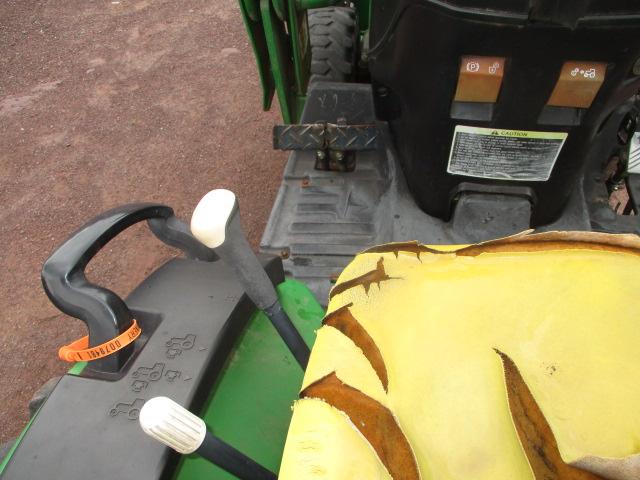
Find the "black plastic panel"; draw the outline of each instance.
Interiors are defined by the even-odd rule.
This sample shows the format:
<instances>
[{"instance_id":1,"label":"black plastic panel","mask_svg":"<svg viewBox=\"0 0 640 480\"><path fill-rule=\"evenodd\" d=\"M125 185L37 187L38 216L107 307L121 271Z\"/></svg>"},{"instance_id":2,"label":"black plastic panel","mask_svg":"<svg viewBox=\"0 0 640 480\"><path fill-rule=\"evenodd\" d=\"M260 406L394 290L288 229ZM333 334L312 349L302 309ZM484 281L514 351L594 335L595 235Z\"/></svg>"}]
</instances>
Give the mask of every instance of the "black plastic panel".
<instances>
[{"instance_id":1,"label":"black plastic panel","mask_svg":"<svg viewBox=\"0 0 640 480\"><path fill-rule=\"evenodd\" d=\"M527 198L510 195L474 193L465 193L457 200L455 211L452 218L453 228L471 242L479 242L489 238L499 238L507 236L515 232L521 232L528 229L531 210L531 204ZM495 221L498 217L499 221Z\"/></svg>"},{"instance_id":2,"label":"black plastic panel","mask_svg":"<svg viewBox=\"0 0 640 480\"><path fill-rule=\"evenodd\" d=\"M137 421L139 410L147 399L160 395L168 396L191 410L199 410L209 394L236 339L255 309L222 261L210 263L183 259L174 259L165 264L145 280L128 298L126 303L143 328L143 335L151 334L144 347L125 366L125 374L112 382L104 378L64 376L45 403L4 471L3 480L48 479L80 480L95 479L123 479L150 480L169 477L176 465L177 455L144 434ZM284 280L281 262L278 258L262 255L261 260L275 285Z\"/></svg>"},{"instance_id":3,"label":"black plastic panel","mask_svg":"<svg viewBox=\"0 0 640 480\"><path fill-rule=\"evenodd\" d=\"M460 183L473 181L493 185L523 185L534 189L537 200L532 209L532 226L546 225L560 216L581 174L598 129L612 111L635 93L640 86L640 78L632 75L633 65L640 56L640 18L632 16L602 17L598 23L583 17L574 28L551 22L501 16L492 11L491 6L502 2L481 2L488 7L483 11L463 7L461 2L439 2L420 0L399 0L395 2L374 2L369 58L378 118L389 121L392 136L411 191L419 206L427 213L448 220L453 212L451 193ZM548 181L512 181L480 179L447 173L447 164L455 125L463 125L513 130L568 132L568 137ZM453 116L467 118L463 120L452 118L452 102L456 88L460 59L464 55L497 56L507 59L500 95L490 117L453 108ZM608 66L604 83L590 109L583 112L549 112L545 106L558 78L562 65L567 60L606 62ZM563 13L550 2L533 2L545 11ZM601 5L588 11L606 14ZM584 7L590 2L578 2Z\"/></svg>"}]
</instances>

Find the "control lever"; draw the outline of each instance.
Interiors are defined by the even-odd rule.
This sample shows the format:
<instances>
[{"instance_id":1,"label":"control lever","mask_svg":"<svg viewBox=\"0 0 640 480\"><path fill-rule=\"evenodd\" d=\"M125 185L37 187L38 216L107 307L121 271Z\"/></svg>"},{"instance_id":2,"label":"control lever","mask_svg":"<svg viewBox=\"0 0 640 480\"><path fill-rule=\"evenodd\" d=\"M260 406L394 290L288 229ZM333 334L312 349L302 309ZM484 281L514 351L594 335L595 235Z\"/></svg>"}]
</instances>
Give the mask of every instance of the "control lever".
<instances>
[{"instance_id":1,"label":"control lever","mask_svg":"<svg viewBox=\"0 0 640 480\"><path fill-rule=\"evenodd\" d=\"M54 305L63 312L85 322L89 331L87 348L99 347L112 341L133 327L133 315L123 299L110 290L90 282L85 275L86 267L92 259L105 245L130 226L146 220L154 234L167 245L175 246L185 252L187 257L207 261L216 261L217 255L192 236L187 226L176 218L172 209L164 205L152 203L127 204L105 212L88 222L68 238L45 262L42 269L42 281L46 293ZM90 362L89 368L95 372L108 373L119 372L134 352L134 345L130 342L126 347L116 350L111 349L109 355L96 358ZM77 348L85 349L84 339L80 344ZM142 329L146 327L142 321L139 325ZM68 359L79 360L72 355Z\"/></svg>"},{"instance_id":2,"label":"control lever","mask_svg":"<svg viewBox=\"0 0 640 480\"><path fill-rule=\"evenodd\" d=\"M232 268L248 296L258 308L264 311L302 368L306 369L310 353L308 347L279 302L276 291L270 279L251 248L241 227L238 203L234 193L224 189L215 189L206 194L197 205L191 218L191 232L198 240L211 249Z\"/></svg>"},{"instance_id":3,"label":"control lever","mask_svg":"<svg viewBox=\"0 0 640 480\"><path fill-rule=\"evenodd\" d=\"M168 397L154 397L147 401L142 408L139 415L139 421L143 431L149 436L182 454L190 454L194 452L242 480L276 480L276 475L212 434L207 429L204 421Z\"/></svg>"}]
</instances>

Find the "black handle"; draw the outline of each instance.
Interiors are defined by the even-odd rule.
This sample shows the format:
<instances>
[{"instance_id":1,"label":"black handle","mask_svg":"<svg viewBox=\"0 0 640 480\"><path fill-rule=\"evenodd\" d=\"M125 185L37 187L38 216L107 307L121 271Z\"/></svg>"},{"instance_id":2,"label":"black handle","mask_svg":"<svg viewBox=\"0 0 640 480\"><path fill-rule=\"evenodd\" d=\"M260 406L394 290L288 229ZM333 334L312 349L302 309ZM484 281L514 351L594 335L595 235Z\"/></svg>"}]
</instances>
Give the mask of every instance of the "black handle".
<instances>
[{"instance_id":1,"label":"black handle","mask_svg":"<svg viewBox=\"0 0 640 480\"><path fill-rule=\"evenodd\" d=\"M191 236L187 227L175 217L172 208L160 204L142 203L127 205L110 210L93 219L78 230L50 256L43 266L42 273L42 280L45 291L53 304L63 312L85 322L89 331L89 346L99 345L117 336L130 327L133 317L124 301L112 291L89 282L85 275L85 268L93 257L111 240L124 230L141 221L148 220L150 228L159 239L168 244L180 248L190 257L212 262L217 259L215 254ZM91 362L91 369L104 372L118 372L133 352L133 344L104 358Z\"/></svg>"},{"instance_id":2,"label":"black handle","mask_svg":"<svg viewBox=\"0 0 640 480\"><path fill-rule=\"evenodd\" d=\"M208 430L201 445L196 452L219 467L235 476L241 480L277 480L277 475L212 434Z\"/></svg>"}]
</instances>

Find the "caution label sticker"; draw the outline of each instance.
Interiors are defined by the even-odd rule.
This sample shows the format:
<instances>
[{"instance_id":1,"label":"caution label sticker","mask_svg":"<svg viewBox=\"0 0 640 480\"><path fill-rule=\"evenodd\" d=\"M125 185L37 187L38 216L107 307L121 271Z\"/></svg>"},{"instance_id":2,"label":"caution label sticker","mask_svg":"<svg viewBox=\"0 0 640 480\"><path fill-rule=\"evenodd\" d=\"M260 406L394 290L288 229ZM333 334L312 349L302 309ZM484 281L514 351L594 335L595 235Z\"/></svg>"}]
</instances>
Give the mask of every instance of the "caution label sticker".
<instances>
[{"instance_id":1,"label":"caution label sticker","mask_svg":"<svg viewBox=\"0 0 640 480\"><path fill-rule=\"evenodd\" d=\"M486 128L458 125L455 129L448 164L448 173L473 177L502 180L521 181L545 181L549 179L552 170L568 134L564 132L549 132L514 130Z\"/></svg>"}]
</instances>

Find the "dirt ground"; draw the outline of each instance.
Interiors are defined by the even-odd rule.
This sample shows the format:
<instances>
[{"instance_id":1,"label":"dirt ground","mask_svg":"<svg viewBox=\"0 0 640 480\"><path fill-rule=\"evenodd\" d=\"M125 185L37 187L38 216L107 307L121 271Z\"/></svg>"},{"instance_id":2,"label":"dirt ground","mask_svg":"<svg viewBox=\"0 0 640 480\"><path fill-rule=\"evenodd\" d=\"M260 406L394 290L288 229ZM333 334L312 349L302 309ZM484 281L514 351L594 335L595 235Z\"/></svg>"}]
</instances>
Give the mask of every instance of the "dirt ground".
<instances>
[{"instance_id":1,"label":"dirt ground","mask_svg":"<svg viewBox=\"0 0 640 480\"><path fill-rule=\"evenodd\" d=\"M280 119L277 109L269 113L261 112L261 94L255 66L235 0L97 0L3 0L0 9L0 270L0 444L16 435L28 419L27 402L39 385L70 367L57 359L57 348L86 333L82 323L59 313L48 301L39 282L42 262L78 226L103 210L132 201L158 201L172 206L180 217L187 220L200 197L215 186L233 189L239 197L244 225L254 246L258 243L277 190L286 155L270 150L271 126ZM175 254L138 225L103 250L90 267L89 277L124 295L163 261Z\"/></svg>"}]
</instances>

